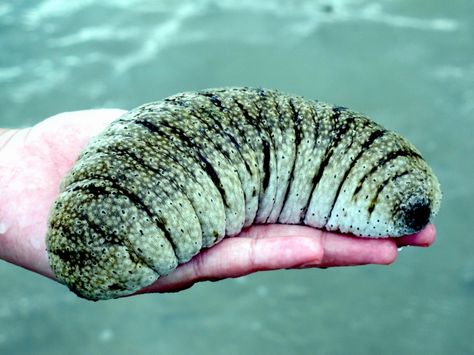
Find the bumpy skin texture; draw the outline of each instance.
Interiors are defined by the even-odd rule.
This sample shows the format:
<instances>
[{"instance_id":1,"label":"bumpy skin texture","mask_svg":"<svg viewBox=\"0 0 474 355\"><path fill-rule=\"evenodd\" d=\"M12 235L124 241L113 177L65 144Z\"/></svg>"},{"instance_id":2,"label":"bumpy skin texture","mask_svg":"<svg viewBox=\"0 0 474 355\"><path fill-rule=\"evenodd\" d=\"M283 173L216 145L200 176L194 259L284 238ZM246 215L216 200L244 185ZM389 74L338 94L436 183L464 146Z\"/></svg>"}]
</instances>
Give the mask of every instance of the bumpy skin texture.
<instances>
[{"instance_id":1,"label":"bumpy skin texture","mask_svg":"<svg viewBox=\"0 0 474 355\"><path fill-rule=\"evenodd\" d=\"M299 224L371 237L406 235L421 230L438 211L441 197L438 181L418 151L400 135L386 130L362 115L347 109L271 90L246 88L224 88L178 94L162 101L146 104L130 111L115 121L89 144L62 183L61 192L51 211L47 241L50 262L55 275L80 296L94 300L112 298L130 294L150 284L196 254L220 241L223 237L236 235L247 225L272 223Z\"/></svg>"}]
</instances>

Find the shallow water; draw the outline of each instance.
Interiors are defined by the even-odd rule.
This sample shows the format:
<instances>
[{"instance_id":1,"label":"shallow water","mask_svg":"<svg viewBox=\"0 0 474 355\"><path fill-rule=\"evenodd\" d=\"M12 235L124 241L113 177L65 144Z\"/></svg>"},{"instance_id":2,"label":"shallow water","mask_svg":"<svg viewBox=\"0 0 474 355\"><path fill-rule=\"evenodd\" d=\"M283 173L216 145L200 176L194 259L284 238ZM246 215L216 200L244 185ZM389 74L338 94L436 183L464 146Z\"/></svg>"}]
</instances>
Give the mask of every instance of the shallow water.
<instances>
[{"instance_id":1,"label":"shallow water","mask_svg":"<svg viewBox=\"0 0 474 355\"><path fill-rule=\"evenodd\" d=\"M70 2L45 0L0 3L0 127L26 127L58 112L98 107L130 108L180 91L234 85L270 87L344 105L366 113L388 128L397 130L416 144L439 177L444 193L442 208L436 220L439 238L434 246L425 250L405 247L395 265L316 270L266 272L239 279L200 284L179 294L151 295L94 304L77 298L60 285L7 263L0 263L0 354L139 354L156 353L179 354L421 354L474 354L474 242L468 224L473 215L474 141L474 4L471 0L416 2L406 0L284 1L147 1L119 0Z\"/></svg>"}]
</instances>

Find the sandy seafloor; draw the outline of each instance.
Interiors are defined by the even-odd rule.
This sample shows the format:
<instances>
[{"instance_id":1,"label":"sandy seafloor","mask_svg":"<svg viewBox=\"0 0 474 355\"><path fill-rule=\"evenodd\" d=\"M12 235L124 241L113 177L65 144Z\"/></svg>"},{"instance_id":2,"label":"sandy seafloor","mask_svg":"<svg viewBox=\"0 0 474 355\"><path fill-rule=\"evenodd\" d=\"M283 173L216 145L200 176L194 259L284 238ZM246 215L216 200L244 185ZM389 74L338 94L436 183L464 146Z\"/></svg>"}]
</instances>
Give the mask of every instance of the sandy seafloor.
<instances>
[{"instance_id":1,"label":"sandy seafloor","mask_svg":"<svg viewBox=\"0 0 474 355\"><path fill-rule=\"evenodd\" d=\"M271 87L347 106L368 114L386 127L397 130L414 142L440 178L444 194L442 209L436 220L439 240L429 249L404 248L395 265L337 269L269 272L215 283L203 283L178 294L151 295L94 304L77 298L60 285L12 265L0 262L0 354L404 354L474 354L474 236L469 227L474 216L474 2L470 0L314 1L253 1L249 0L167 1L110 0L98 1L0 1L0 127L30 126L53 114L65 111L103 107L130 108L180 91L232 85Z\"/></svg>"}]
</instances>

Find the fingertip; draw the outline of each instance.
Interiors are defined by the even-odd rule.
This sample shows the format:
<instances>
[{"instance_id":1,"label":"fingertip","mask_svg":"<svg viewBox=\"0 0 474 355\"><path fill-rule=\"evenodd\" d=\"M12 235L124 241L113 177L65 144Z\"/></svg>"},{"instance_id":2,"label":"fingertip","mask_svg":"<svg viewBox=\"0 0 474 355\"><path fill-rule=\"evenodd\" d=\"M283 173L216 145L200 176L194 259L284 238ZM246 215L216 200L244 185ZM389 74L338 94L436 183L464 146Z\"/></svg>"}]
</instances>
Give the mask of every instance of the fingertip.
<instances>
[{"instance_id":1,"label":"fingertip","mask_svg":"<svg viewBox=\"0 0 474 355\"><path fill-rule=\"evenodd\" d=\"M430 224L421 232L422 234L422 239L425 243L423 246L427 247L433 244L436 240L436 235L437 233L436 228L434 224Z\"/></svg>"},{"instance_id":2,"label":"fingertip","mask_svg":"<svg viewBox=\"0 0 474 355\"><path fill-rule=\"evenodd\" d=\"M397 238L394 238L398 246L408 246L429 247L434 243L436 239L436 228L434 224L428 224L424 229L417 233Z\"/></svg>"},{"instance_id":3,"label":"fingertip","mask_svg":"<svg viewBox=\"0 0 474 355\"><path fill-rule=\"evenodd\" d=\"M373 264L384 265L388 265L392 263L396 260L398 252L396 243L391 239L380 239L362 238L345 235L333 235L327 236L323 245L324 255L322 266L349 266Z\"/></svg>"}]
</instances>

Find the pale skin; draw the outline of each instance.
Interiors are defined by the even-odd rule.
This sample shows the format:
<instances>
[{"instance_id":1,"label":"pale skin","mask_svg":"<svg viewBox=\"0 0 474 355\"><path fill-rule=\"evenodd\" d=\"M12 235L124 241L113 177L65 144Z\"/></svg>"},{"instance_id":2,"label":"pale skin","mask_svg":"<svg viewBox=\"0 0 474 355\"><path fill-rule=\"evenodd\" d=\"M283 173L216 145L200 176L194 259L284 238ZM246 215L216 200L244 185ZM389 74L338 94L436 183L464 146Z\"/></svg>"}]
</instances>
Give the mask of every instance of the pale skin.
<instances>
[{"instance_id":1,"label":"pale skin","mask_svg":"<svg viewBox=\"0 0 474 355\"><path fill-rule=\"evenodd\" d=\"M115 109L105 109L63 113L49 118L32 127L23 129L0 129L0 258L55 280L48 262L45 241L48 213L51 206L58 193L58 188L62 177L73 165L81 150L93 136L101 131L113 120L126 111ZM303 226L277 225L262 225L249 227L236 237L225 239L217 245L200 253L187 263L180 266L169 275L161 277L152 284L137 293L162 292L176 292L190 287L197 282L239 277L258 271L299 268L319 268L373 264L387 265L393 263L401 246L428 247L434 242L436 233L433 225L429 225L419 233L399 238L369 239L337 234Z\"/></svg>"}]
</instances>

